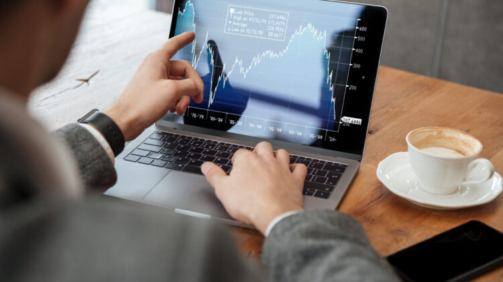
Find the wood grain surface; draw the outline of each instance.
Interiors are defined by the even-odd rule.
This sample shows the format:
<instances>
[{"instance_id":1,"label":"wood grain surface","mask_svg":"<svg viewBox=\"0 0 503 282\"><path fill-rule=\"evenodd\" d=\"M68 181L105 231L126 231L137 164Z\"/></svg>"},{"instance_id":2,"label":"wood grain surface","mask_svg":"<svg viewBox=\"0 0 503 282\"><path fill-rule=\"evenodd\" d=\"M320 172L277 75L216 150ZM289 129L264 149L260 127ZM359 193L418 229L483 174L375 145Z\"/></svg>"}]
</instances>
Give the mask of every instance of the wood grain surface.
<instances>
[{"instance_id":1,"label":"wood grain surface","mask_svg":"<svg viewBox=\"0 0 503 282\"><path fill-rule=\"evenodd\" d=\"M460 129L470 133L483 142L484 148L481 156L490 159L499 173L503 172L503 95L463 86L389 68L383 66L380 70L365 154L360 171L340 207L340 211L352 215L362 224L375 248L381 255L385 256L412 245L470 220L480 220L503 232L503 212L501 196L485 206L454 211L437 211L416 206L393 195L376 179L377 164L392 153L406 151L405 135L411 130L425 126L442 126ZM120 94L144 57L169 38L170 15L127 6L126 1L110 0L100 0L92 2L77 43L67 65L55 81L38 89L30 101L30 110L37 117L41 119L48 129L54 129L76 120L94 107L105 111ZM244 255L259 259L264 238L257 231L239 228L231 228ZM483 277L477 281L503 281L503 268ZM81 82L94 75L89 82Z\"/></svg>"}]
</instances>

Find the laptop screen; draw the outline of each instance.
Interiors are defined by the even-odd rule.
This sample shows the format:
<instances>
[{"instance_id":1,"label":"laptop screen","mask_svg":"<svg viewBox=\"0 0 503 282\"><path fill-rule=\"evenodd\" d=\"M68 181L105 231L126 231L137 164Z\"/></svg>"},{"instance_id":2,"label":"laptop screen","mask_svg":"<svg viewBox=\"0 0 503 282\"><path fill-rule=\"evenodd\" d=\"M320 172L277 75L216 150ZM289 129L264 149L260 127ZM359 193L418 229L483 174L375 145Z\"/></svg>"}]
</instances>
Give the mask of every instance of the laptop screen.
<instances>
[{"instance_id":1,"label":"laptop screen","mask_svg":"<svg viewBox=\"0 0 503 282\"><path fill-rule=\"evenodd\" d=\"M386 9L378 7L327 1L308 0L179 0L174 4L172 37L188 31L196 32L196 40L179 52L173 59L190 61L205 83L204 101L200 104L192 102L184 116L166 115L163 120L265 139L278 140L355 154L363 154L387 15Z\"/></svg>"}]
</instances>

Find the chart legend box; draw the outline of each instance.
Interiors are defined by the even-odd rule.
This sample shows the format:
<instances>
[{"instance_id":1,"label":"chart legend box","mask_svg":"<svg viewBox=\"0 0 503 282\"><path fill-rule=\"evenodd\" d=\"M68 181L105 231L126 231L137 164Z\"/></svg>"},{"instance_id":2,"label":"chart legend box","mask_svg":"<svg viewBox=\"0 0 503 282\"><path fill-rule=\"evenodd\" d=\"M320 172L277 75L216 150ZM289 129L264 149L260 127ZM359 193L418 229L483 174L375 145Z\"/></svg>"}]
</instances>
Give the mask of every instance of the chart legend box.
<instances>
[{"instance_id":1,"label":"chart legend box","mask_svg":"<svg viewBox=\"0 0 503 282\"><path fill-rule=\"evenodd\" d=\"M260 38L272 40L283 41L286 39L286 34L289 16L288 12L269 10L247 7L229 5L224 32L228 34L243 36Z\"/></svg>"}]
</instances>

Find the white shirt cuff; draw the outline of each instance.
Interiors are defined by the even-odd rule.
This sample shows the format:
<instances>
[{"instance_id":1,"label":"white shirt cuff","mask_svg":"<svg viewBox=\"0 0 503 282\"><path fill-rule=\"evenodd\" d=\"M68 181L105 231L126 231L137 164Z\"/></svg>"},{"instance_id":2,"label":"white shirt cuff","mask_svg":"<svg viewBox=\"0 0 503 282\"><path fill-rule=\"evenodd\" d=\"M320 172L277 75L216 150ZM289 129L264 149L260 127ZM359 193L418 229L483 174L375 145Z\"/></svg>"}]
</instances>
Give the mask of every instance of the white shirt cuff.
<instances>
[{"instance_id":1,"label":"white shirt cuff","mask_svg":"<svg viewBox=\"0 0 503 282\"><path fill-rule=\"evenodd\" d=\"M268 236L274 227L282 220L288 217L298 213L300 213L303 211L290 211L276 217L268 226L265 232L265 237L269 237Z\"/></svg>"},{"instance_id":2,"label":"white shirt cuff","mask_svg":"<svg viewBox=\"0 0 503 282\"><path fill-rule=\"evenodd\" d=\"M103 148L111 160L114 165L115 163L115 156L109 144L102 134L95 128L89 125L80 123L78 124L90 132L89 133L95 137L98 142Z\"/></svg>"}]
</instances>

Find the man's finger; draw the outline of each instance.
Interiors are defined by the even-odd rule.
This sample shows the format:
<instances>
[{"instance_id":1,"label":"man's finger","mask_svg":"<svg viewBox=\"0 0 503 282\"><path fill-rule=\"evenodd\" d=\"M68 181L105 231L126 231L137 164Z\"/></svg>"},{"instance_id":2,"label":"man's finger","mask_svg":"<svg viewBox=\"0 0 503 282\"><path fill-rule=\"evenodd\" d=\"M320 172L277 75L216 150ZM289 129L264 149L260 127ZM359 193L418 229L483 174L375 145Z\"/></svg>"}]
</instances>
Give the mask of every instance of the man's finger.
<instances>
[{"instance_id":1,"label":"man's finger","mask_svg":"<svg viewBox=\"0 0 503 282\"><path fill-rule=\"evenodd\" d=\"M290 167L292 171L292 175L296 182L300 183L304 183L307 173L307 167L303 164L292 164Z\"/></svg>"},{"instance_id":2,"label":"man's finger","mask_svg":"<svg viewBox=\"0 0 503 282\"><path fill-rule=\"evenodd\" d=\"M228 177L224 170L223 170L219 167L213 163L207 162L201 166L201 170L207 179L211 186L215 188L217 186L221 183L221 181L227 177Z\"/></svg>"},{"instance_id":3,"label":"man's finger","mask_svg":"<svg viewBox=\"0 0 503 282\"><path fill-rule=\"evenodd\" d=\"M190 103L190 97L186 96L185 96L183 97L182 97L176 106L176 113L181 116L182 115L184 114L186 110Z\"/></svg>"},{"instance_id":4,"label":"man's finger","mask_svg":"<svg viewBox=\"0 0 503 282\"><path fill-rule=\"evenodd\" d=\"M170 60L177 52L189 44L192 43L195 37L195 33L191 32L187 32L172 38L168 40L168 42L164 44L160 51L160 52L166 60Z\"/></svg>"},{"instance_id":5,"label":"man's finger","mask_svg":"<svg viewBox=\"0 0 503 282\"><path fill-rule=\"evenodd\" d=\"M285 150L283 149L279 149L276 153L276 157L280 163L282 165L288 169L290 165L290 157L289 153Z\"/></svg>"},{"instance_id":6,"label":"man's finger","mask_svg":"<svg viewBox=\"0 0 503 282\"><path fill-rule=\"evenodd\" d=\"M254 152L259 155L265 157L273 157L274 155L273 150L273 146L268 142L261 142L255 147Z\"/></svg>"},{"instance_id":7,"label":"man's finger","mask_svg":"<svg viewBox=\"0 0 503 282\"><path fill-rule=\"evenodd\" d=\"M193 79L184 79L182 80L169 80L165 82L167 87L172 91L169 92L175 95L175 96L170 98L178 100L185 96L194 97L200 95L201 91L199 84Z\"/></svg>"},{"instance_id":8,"label":"man's finger","mask_svg":"<svg viewBox=\"0 0 503 282\"><path fill-rule=\"evenodd\" d=\"M170 72L169 76L182 77L188 79L194 79L199 86L201 90L200 95L194 97L194 102L198 103L202 102L204 93L204 84L198 73L194 69L189 62L185 61L176 60L172 60L170 64Z\"/></svg>"},{"instance_id":9,"label":"man's finger","mask_svg":"<svg viewBox=\"0 0 503 282\"><path fill-rule=\"evenodd\" d=\"M231 161L234 165L237 158L243 155L249 154L252 153L248 150L244 149L240 149L234 153L231 160Z\"/></svg>"}]
</instances>

